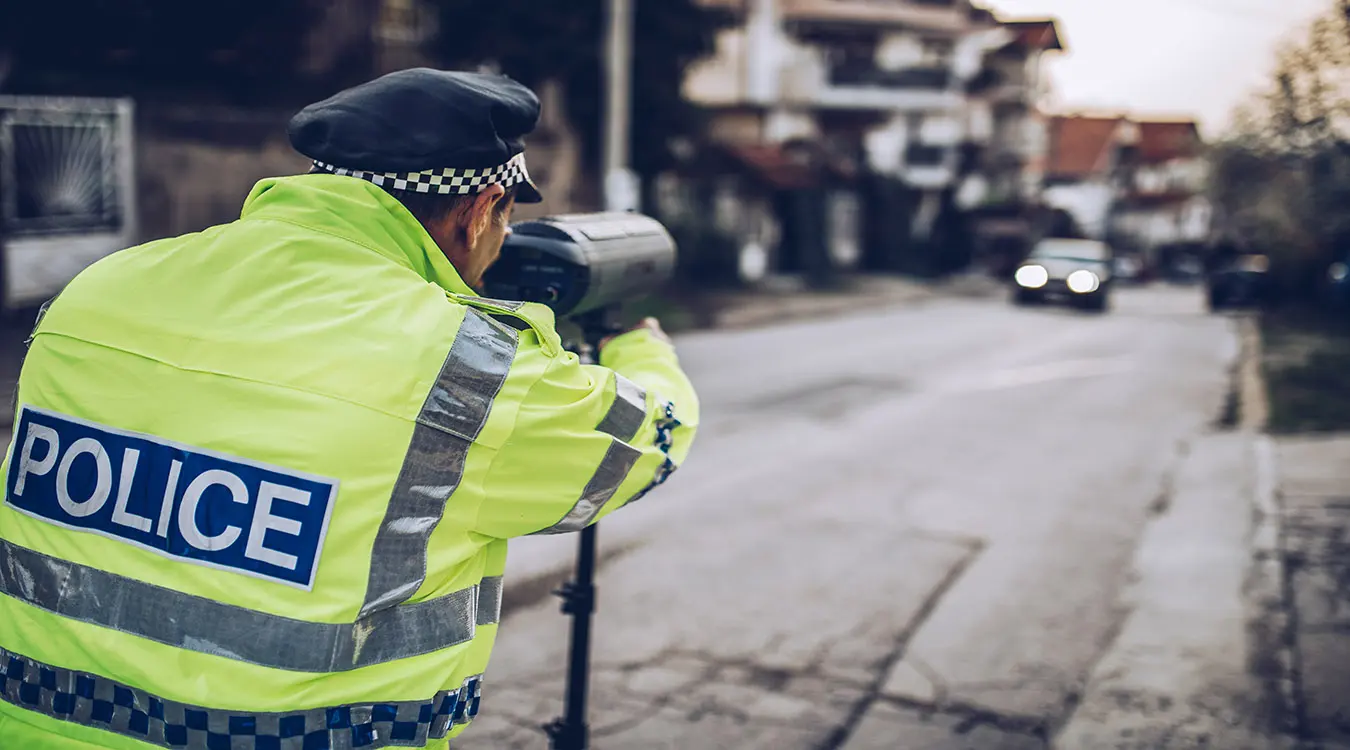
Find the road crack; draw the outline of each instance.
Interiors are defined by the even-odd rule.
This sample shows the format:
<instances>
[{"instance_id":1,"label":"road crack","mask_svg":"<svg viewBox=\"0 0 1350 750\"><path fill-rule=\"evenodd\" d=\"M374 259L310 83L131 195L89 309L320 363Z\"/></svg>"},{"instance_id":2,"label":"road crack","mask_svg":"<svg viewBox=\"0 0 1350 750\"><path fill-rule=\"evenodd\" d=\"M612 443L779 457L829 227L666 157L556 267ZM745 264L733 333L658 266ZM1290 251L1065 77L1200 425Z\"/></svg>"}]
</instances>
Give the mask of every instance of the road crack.
<instances>
[{"instance_id":1,"label":"road crack","mask_svg":"<svg viewBox=\"0 0 1350 750\"><path fill-rule=\"evenodd\" d=\"M879 662L875 678L867 688L864 694L854 705L841 725L819 746L819 750L840 750L855 732L869 709L883 697L882 691L889 674L904 657L909 642L932 615L941 601L955 585L984 550L985 544L982 540L974 540L973 544L967 544L968 553L954 565L928 595L916 615L898 639L893 650Z\"/></svg>"},{"instance_id":2,"label":"road crack","mask_svg":"<svg viewBox=\"0 0 1350 750\"><path fill-rule=\"evenodd\" d=\"M1133 600L1141 577L1136 560L1127 568L1123 580L1117 588L1116 600L1112 608L1109 626L1098 643L1096 651L1075 683L1075 687L1066 694L1058 721L1052 718L1045 721L1047 742L1069 725L1091 686L1101 664L1112 651L1134 611ZM1189 440L1182 440L1177 443L1171 462L1161 478L1157 494L1148 507L1150 522L1155 522L1172 508L1177 479L1182 464L1191 453L1192 448ZM1141 543L1150 526L1146 524L1139 537Z\"/></svg>"},{"instance_id":3,"label":"road crack","mask_svg":"<svg viewBox=\"0 0 1350 750\"><path fill-rule=\"evenodd\" d=\"M943 700L926 702L884 695L878 698L878 702L917 712L923 717L944 716L960 720L954 731L958 734L966 734L980 726L989 726L1005 734L1020 734L1049 742L1049 729L1045 718L1002 713L973 704Z\"/></svg>"}]
</instances>

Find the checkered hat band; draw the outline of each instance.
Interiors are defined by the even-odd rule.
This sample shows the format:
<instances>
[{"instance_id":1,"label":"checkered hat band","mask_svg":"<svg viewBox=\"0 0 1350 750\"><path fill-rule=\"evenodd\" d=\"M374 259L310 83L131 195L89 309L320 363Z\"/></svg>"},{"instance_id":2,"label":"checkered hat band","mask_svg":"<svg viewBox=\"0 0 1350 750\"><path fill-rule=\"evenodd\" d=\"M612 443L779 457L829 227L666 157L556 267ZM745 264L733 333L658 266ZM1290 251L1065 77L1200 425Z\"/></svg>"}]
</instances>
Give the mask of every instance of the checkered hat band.
<instances>
[{"instance_id":1,"label":"checkered hat band","mask_svg":"<svg viewBox=\"0 0 1350 750\"><path fill-rule=\"evenodd\" d=\"M424 193L434 193L450 195L472 195L495 183L507 187L529 181L523 151L501 166L478 169L460 169L450 168L401 173L385 172L375 172L345 168L319 161L314 162L315 167L338 175L349 176L368 181L385 188Z\"/></svg>"},{"instance_id":2,"label":"checkered hat band","mask_svg":"<svg viewBox=\"0 0 1350 750\"><path fill-rule=\"evenodd\" d=\"M372 750L390 747L422 747L432 740L445 738L454 726L469 723L478 713L481 700L482 676L469 677L458 690L442 690L428 700L361 704L270 713L215 709L175 702L98 675L61 668L30 659L0 647L0 701L49 717L139 740L149 747L207 750Z\"/></svg>"}]
</instances>

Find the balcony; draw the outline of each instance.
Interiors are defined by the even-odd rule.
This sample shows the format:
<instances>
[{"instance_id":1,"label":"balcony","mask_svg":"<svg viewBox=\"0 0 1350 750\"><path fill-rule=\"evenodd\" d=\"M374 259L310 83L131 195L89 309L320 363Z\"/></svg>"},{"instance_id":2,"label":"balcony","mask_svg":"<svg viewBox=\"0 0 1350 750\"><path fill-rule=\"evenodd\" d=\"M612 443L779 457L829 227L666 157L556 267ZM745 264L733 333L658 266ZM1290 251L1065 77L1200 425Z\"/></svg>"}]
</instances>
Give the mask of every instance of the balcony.
<instances>
[{"instance_id":1,"label":"balcony","mask_svg":"<svg viewBox=\"0 0 1350 750\"><path fill-rule=\"evenodd\" d=\"M742 16L748 11L749 2L746 0L696 0L696 4L708 9L722 11L727 11Z\"/></svg>"},{"instance_id":2,"label":"balcony","mask_svg":"<svg viewBox=\"0 0 1350 750\"><path fill-rule=\"evenodd\" d=\"M818 57L788 67L782 77L782 90L785 103L827 109L856 110L877 110L895 112L955 112L963 106L963 97L952 85L952 72L944 68L920 67L891 71L881 70L872 65L859 62L829 66Z\"/></svg>"},{"instance_id":3,"label":"balcony","mask_svg":"<svg viewBox=\"0 0 1350 750\"><path fill-rule=\"evenodd\" d=\"M906 149L905 159L908 167L940 167L945 165L949 149L943 146L937 146L919 143L911 143Z\"/></svg>"},{"instance_id":4,"label":"balcony","mask_svg":"<svg viewBox=\"0 0 1350 750\"><path fill-rule=\"evenodd\" d=\"M891 28L902 27L911 29L956 34L969 27L969 16L961 10L960 4L949 0L893 0L889 2L877 2L873 0L781 0L783 17L790 24Z\"/></svg>"},{"instance_id":5,"label":"balcony","mask_svg":"<svg viewBox=\"0 0 1350 750\"><path fill-rule=\"evenodd\" d=\"M970 93L994 104L1027 107L1034 105L1040 93L1028 80L1024 71L1011 67L989 67L981 71L969 85Z\"/></svg>"},{"instance_id":6,"label":"balcony","mask_svg":"<svg viewBox=\"0 0 1350 750\"><path fill-rule=\"evenodd\" d=\"M837 87L877 87L893 89L915 89L944 90L950 87L953 77L951 70L946 68L930 67L911 68L892 71L879 70L873 65L854 64L856 65L839 65L829 70L827 77L830 84Z\"/></svg>"}]
</instances>

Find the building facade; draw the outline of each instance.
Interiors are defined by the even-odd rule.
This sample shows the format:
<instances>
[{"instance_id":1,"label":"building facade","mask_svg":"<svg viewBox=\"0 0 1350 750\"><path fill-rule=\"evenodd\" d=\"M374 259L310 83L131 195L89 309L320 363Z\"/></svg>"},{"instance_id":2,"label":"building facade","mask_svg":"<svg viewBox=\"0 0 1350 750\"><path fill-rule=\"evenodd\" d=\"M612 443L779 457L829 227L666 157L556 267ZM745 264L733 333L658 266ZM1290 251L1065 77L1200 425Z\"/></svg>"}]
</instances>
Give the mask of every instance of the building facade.
<instances>
[{"instance_id":1,"label":"building facade","mask_svg":"<svg viewBox=\"0 0 1350 750\"><path fill-rule=\"evenodd\" d=\"M1107 240L1112 228L1112 215L1132 181L1138 153L1139 129L1137 124L1122 116L1065 115L1051 118L1049 125L1049 147L1043 199L1049 207L1067 212L1076 225L1076 232L1093 239Z\"/></svg>"},{"instance_id":2,"label":"building facade","mask_svg":"<svg viewBox=\"0 0 1350 750\"><path fill-rule=\"evenodd\" d=\"M976 257L981 266L1005 273L1021 259L1036 235L1048 160L1049 120L1046 112L1052 92L1046 64L1048 55L1066 50L1055 19L1001 20L1002 33L994 39L981 71L969 88L967 145L970 162L959 195L962 207L969 211L977 244Z\"/></svg>"},{"instance_id":3,"label":"building facade","mask_svg":"<svg viewBox=\"0 0 1350 750\"><path fill-rule=\"evenodd\" d=\"M1136 249L1153 265L1166 264L1170 256L1179 253L1198 253L1210 243L1214 224L1214 210L1205 193L1209 177L1204 145L1196 122L1192 120L1140 120L1138 124L1140 137L1137 166L1112 218L1114 234L1122 242Z\"/></svg>"},{"instance_id":4,"label":"building facade","mask_svg":"<svg viewBox=\"0 0 1350 750\"><path fill-rule=\"evenodd\" d=\"M964 0L700 0L736 14L737 24L720 32L715 55L688 71L684 94L711 113L710 139L735 151L754 149L788 159L787 153L804 143L847 173L901 184L906 194L904 230L911 242L931 241L940 216L990 205L1012 205L1015 213L1038 194L1045 153L1044 123L1040 112L1046 89L1043 60L1045 53L1064 49L1054 20L1006 21ZM885 200L868 199L865 186L855 181L852 199L835 196L833 205L854 204L853 210L833 212L855 216L889 210Z\"/></svg>"},{"instance_id":5,"label":"building facade","mask_svg":"<svg viewBox=\"0 0 1350 750\"><path fill-rule=\"evenodd\" d=\"M1071 215L1082 235L1111 242L1118 253L1136 255L1150 268L1165 267L1176 252L1196 254L1211 242L1213 209L1205 196L1208 176L1204 145L1195 120L1154 120L1121 116L1058 116L1051 120L1049 160L1044 195L1046 203Z\"/></svg>"}]
</instances>

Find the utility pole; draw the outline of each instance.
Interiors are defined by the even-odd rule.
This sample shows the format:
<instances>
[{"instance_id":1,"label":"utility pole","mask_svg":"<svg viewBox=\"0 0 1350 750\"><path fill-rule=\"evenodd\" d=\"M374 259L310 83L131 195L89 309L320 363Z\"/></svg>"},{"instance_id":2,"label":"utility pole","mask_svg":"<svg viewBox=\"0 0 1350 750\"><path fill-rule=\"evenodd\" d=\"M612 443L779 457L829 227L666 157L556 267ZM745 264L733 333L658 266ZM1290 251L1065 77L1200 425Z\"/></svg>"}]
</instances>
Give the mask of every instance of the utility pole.
<instances>
[{"instance_id":1,"label":"utility pole","mask_svg":"<svg viewBox=\"0 0 1350 750\"><path fill-rule=\"evenodd\" d=\"M605 209L611 211L635 211L639 209L640 193L637 177L630 168L632 61L634 26L634 0L607 0L607 29L605 77L607 86L605 123L604 128L604 157L603 170Z\"/></svg>"}]
</instances>

